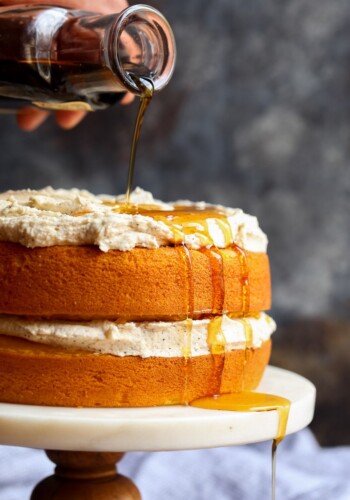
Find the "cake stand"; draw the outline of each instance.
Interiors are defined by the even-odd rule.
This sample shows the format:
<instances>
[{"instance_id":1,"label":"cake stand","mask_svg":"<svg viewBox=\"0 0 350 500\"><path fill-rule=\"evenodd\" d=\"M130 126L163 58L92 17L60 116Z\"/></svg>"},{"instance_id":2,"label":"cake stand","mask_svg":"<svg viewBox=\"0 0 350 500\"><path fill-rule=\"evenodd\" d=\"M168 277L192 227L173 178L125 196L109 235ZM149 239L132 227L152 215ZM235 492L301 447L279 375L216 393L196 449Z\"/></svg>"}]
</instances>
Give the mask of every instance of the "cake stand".
<instances>
[{"instance_id":1,"label":"cake stand","mask_svg":"<svg viewBox=\"0 0 350 500\"><path fill-rule=\"evenodd\" d=\"M240 445L274 439L277 433L278 415L276 411L245 413L202 409L183 406L144 408L100 408L96 409L44 407L9 404L0 404L0 444L46 449L49 458L57 464L55 474L37 485L32 495L32 500L136 500L142 497L130 479L116 473L115 465L127 451L165 451ZM292 401L287 428L287 435L296 432L307 426L313 418L316 391L314 385L306 379L289 371L269 366L257 391L282 396Z\"/></svg>"}]
</instances>

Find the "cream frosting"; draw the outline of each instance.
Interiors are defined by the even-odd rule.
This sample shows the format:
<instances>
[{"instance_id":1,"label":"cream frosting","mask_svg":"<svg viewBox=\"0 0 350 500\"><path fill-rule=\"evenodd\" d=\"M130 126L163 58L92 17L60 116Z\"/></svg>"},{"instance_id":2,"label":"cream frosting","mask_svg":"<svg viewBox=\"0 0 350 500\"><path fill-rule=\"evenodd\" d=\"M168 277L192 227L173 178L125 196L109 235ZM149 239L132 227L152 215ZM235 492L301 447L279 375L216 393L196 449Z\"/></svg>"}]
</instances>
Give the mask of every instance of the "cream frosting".
<instances>
[{"instance_id":1,"label":"cream frosting","mask_svg":"<svg viewBox=\"0 0 350 500\"><path fill-rule=\"evenodd\" d=\"M210 347L208 341L208 327L210 323L209 319L173 322L151 322L118 324L110 321L96 321L75 323L66 321L39 321L24 319L20 317L1 315L0 320L0 330L2 334L21 338L40 343L72 349L80 349L101 354L109 354L118 356L165 357L195 356L206 355L210 353ZM220 339L224 338L226 352L246 348L246 334L248 329L251 339L250 347L257 348L267 341L276 328L275 322L266 313L262 313L257 317L252 317L241 319L232 319L225 315L222 318L221 328L219 334Z\"/></svg>"},{"instance_id":2,"label":"cream frosting","mask_svg":"<svg viewBox=\"0 0 350 500\"><path fill-rule=\"evenodd\" d=\"M125 251L138 247L153 248L176 243L180 240L190 248L197 249L204 245L200 232L195 226L182 233L181 229L176 231L176 238L170 226L147 215L116 213L112 204L124 202L124 196L113 197L106 195L96 196L86 191L75 189L68 190L48 188L39 190L10 191L0 194L0 241L19 243L29 248L46 247L57 245L96 245L103 251L114 249ZM195 206L199 209L212 208L218 209L226 216L231 229L232 241L228 240L216 218L210 218L206 221L210 238L215 246L222 248L234 243L247 250L258 252L266 252L267 238L260 228L256 217L245 214L242 210L224 207L219 205L209 205L203 202L193 203L186 200L172 203L165 203L154 199L152 194L137 188L131 195L131 204L155 205L157 209L170 211L179 205Z\"/></svg>"}]
</instances>

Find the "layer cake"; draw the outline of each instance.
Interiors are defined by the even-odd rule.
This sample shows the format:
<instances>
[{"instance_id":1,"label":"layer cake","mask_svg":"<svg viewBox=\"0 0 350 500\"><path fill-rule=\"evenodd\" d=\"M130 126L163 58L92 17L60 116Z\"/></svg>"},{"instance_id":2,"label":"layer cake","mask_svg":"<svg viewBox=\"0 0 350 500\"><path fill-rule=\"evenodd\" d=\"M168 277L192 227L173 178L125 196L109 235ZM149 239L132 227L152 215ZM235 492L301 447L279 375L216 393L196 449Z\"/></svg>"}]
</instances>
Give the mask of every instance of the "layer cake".
<instances>
[{"instance_id":1,"label":"layer cake","mask_svg":"<svg viewBox=\"0 0 350 500\"><path fill-rule=\"evenodd\" d=\"M267 240L256 219L239 210L213 205L183 201L167 204L154 199L152 195L138 188L131 195L130 203L126 205L124 197L95 196L85 191L44 189L39 191L26 190L2 193L0 200L0 401L13 403L83 407L119 407L185 404L203 396L255 389L269 360L274 321L264 312L269 309L271 300L269 263L266 252Z\"/></svg>"}]
</instances>

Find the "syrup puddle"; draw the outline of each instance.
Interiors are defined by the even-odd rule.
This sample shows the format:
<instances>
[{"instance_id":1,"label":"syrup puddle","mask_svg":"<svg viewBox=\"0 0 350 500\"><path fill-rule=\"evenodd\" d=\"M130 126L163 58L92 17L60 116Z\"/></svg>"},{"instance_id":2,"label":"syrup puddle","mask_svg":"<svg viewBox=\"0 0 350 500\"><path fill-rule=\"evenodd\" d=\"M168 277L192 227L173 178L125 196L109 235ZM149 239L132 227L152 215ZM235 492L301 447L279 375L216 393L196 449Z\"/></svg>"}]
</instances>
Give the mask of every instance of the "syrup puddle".
<instances>
[{"instance_id":1,"label":"syrup puddle","mask_svg":"<svg viewBox=\"0 0 350 500\"><path fill-rule=\"evenodd\" d=\"M224 394L216 396L204 397L193 401L189 404L194 407L211 410L217 410L243 412L277 411L279 419L277 434L272 443L272 500L276 500L276 452L278 444L282 441L286 433L286 429L287 425L290 407L290 400L279 396L255 392L242 392L240 393Z\"/></svg>"}]
</instances>

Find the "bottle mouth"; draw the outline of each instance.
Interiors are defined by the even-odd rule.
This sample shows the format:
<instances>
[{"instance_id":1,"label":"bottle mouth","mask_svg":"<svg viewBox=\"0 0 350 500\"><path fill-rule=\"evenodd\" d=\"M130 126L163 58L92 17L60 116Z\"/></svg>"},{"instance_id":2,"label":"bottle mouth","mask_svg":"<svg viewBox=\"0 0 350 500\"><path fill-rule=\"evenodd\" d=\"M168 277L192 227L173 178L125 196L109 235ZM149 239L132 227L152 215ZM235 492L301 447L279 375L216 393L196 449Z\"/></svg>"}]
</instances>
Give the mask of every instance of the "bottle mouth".
<instances>
[{"instance_id":1,"label":"bottle mouth","mask_svg":"<svg viewBox=\"0 0 350 500\"><path fill-rule=\"evenodd\" d=\"M176 48L174 36L171 27L165 18L158 10L146 5L137 5L125 9L118 18L113 34L114 38L112 60L117 67L118 73L122 76L125 87L130 91L136 94L140 94L140 89L137 85L138 78L147 78L152 81L155 93L165 87L171 78L174 70L176 58Z\"/></svg>"}]
</instances>

